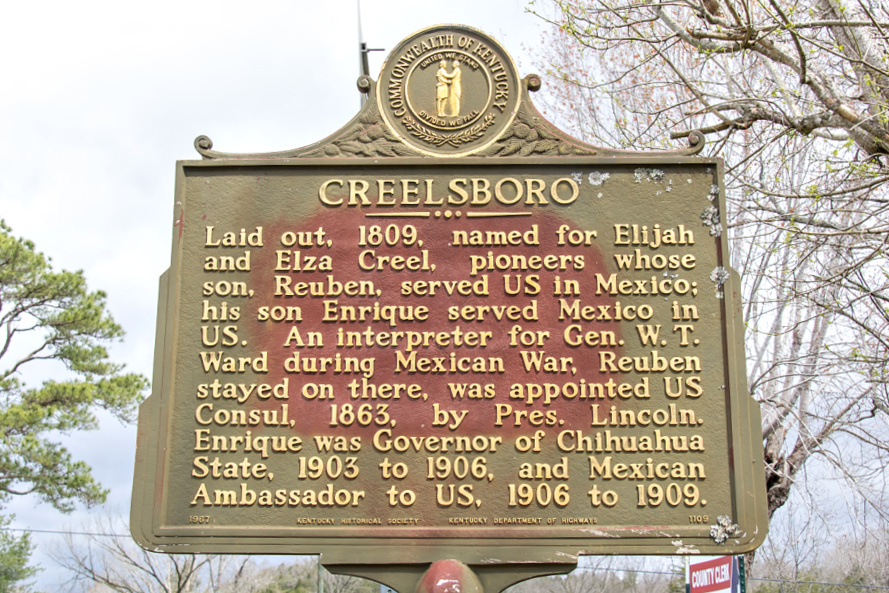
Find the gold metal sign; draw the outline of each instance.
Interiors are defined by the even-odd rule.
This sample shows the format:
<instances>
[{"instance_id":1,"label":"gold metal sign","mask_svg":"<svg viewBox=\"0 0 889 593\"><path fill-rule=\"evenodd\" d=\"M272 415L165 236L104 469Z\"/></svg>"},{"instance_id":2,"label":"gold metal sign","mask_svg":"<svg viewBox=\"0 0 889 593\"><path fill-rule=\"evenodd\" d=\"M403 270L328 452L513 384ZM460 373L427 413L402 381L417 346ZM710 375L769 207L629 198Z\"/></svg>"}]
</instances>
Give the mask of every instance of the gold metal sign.
<instances>
[{"instance_id":1,"label":"gold metal sign","mask_svg":"<svg viewBox=\"0 0 889 593\"><path fill-rule=\"evenodd\" d=\"M538 79L519 80L509 56L490 38L467 27L439 26L417 33L393 51L378 81L359 81L372 98L358 116L335 136L302 149L267 156L218 153L204 136L195 143L205 159L178 163L172 266L161 282L154 390L141 409L132 517L133 535L145 547L166 551L261 553L323 553L326 562L372 564L428 563L451 557L476 566L530 561L558 564L584 553L741 553L762 543L766 530L759 409L746 392L738 281L728 267L721 160L693 157L694 149L672 153L617 153L578 143L546 122L527 99Z\"/></svg>"}]
</instances>

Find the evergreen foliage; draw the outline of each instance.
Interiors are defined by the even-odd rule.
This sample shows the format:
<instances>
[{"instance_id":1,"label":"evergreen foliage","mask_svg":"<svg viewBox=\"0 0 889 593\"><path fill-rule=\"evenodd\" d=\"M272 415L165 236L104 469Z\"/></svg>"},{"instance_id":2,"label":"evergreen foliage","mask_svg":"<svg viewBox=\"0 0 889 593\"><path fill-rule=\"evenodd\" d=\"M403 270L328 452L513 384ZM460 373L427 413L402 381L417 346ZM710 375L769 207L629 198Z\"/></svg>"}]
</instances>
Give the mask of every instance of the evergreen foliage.
<instances>
[{"instance_id":1,"label":"evergreen foliage","mask_svg":"<svg viewBox=\"0 0 889 593\"><path fill-rule=\"evenodd\" d=\"M98 428L96 411L104 408L122 421L132 421L147 380L139 374L123 373L123 366L109 362L106 344L121 338L124 332L106 310L105 293L89 290L82 272L54 271L48 258L36 250L32 242L14 236L7 225L0 220L0 506L14 495L33 495L63 512L72 511L75 501L91 505L103 502L107 493L93 477L89 465L75 459L56 439L63 434ZM23 583L38 571L28 565L33 548L29 535L0 530L0 593L25 590ZM61 380L47 379L30 386L23 376L35 377L38 373L64 376ZM0 528L5 528L11 519L0 519Z\"/></svg>"},{"instance_id":2,"label":"evergreen foliage","mask_svg":"<svg viewBox=\"0 0 889 593\"><path fill-rule=\"evenodd\" d=\"M28 566L33 547L28 533L17 535L9 531L0 531L0 593L10 593L16 591L22 591L28 588L22 584L38 572L37 568ZM0 528L5 528L11 523L11 518L0 518Z\"/></svg>"},{"instance_id":3,"label":"evergreen foliage","mask_svg":"<svg viewBox=\"0 0 889 593\"><path fill-rule=\"evenodd\" d=\"M54 440L59 434L97 428L96 409L107 410L123 421L132 421L147 380L141 375L123 372L123 367L108 360L107 344L122 337L123 331L107 311L104 292L89 290L82 272L54 271L48 258L36 250L32 242L16 237L5 223L0 222L0 503L13 495L33 494L61 511L71 511L75 500L90 505L104 501L107 492L96 481L85 463L75 460L64 446ZM61 363L67 371L61 380L45 380L37 386L28 385L22 378L23 371L35 369L43 360Z\"/></svg>"}]
</instances>

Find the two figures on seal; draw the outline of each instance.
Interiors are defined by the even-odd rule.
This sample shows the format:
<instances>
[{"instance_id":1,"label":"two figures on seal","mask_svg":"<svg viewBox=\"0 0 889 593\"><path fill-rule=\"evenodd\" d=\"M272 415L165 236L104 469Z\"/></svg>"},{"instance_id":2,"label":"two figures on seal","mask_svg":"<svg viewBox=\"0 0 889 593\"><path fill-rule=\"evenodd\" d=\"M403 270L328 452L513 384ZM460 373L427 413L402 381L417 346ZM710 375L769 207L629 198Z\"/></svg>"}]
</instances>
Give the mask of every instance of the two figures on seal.
<instances>
[{"instance_id":1,"label":"two figures on seal","mask_svg":"<svg viewBox=\"0 0 889 593\"><path fill-rule=\"evenodd\" d=\"M456 60L452 62L452 70L448 72L448 65L446 60L441 60L436 76L436 108L438 117L455 117L459 115L462 92L462 73L459 64Z\"/></svg>"}]
</instances>

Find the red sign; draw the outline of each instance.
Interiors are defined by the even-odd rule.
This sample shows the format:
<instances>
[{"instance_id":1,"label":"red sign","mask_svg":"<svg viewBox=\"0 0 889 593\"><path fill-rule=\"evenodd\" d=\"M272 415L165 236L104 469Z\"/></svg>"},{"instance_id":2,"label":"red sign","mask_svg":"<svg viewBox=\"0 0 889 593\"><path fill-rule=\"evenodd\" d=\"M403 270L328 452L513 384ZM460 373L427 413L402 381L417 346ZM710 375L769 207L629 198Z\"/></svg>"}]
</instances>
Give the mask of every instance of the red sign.
<instances>
[{"instance_id":1,"label":"red sign","mask_svg":"<svg viewBox=\"0 0 889 593\"><path fill-rule=\"evenodd\" d=\"M700 563L690 565L689 569L690 593L710 593L716 591L730 590L732 585L732 566L733 558L729 555Z\"/></svg>"}]
</instances>

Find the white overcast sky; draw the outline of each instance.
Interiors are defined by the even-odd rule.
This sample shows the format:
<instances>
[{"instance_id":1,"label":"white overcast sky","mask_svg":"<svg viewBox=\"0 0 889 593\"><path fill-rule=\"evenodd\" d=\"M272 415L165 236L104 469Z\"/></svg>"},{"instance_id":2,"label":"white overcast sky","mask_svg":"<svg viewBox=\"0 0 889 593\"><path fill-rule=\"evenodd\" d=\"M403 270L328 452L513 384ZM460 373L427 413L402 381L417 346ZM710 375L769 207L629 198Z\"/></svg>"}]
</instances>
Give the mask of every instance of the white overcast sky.
<instances>
[{"instance_id":1,"label":"white overcast sky","mask_svg":"<svg viewBox=\"0 0 889 593\"><path fill-rule=\"evenodd\" d=\"M107 291L110 311L127 332L126 340L113 348L113 359L151 377L158 277L169 265L175 160L200 158L191 145L198 134L210 135L217 150L233 152L276 151L302 146L322 139L346 123L359 107L356 0L211 0L156 0L144 3L95 0L69 1L5 2L0 13L0 213L15 234L32 240L61 269L83 269L91 288ZM521 76L531 73L527 49L542 42L537 18L525 12L525 0L361 0L364 39L370 47L390 49L413 32L436 23L458 23L477 27L499 40L518 63ZM109 507L128 514L136 427L105 421L98 432L78 434L69 441L76 456L87 461L110 492ZM82 528L88 514L81 509L68 516L28 498L16 500L5 510L15 512L17 527L51 530ZM38 581L43 589L66 578L43 553L57 537L35 535L40 551L35 557L46 569ZM386 52L371 53L371 75L376 78Z\"/></svg>"}]
</instances>

